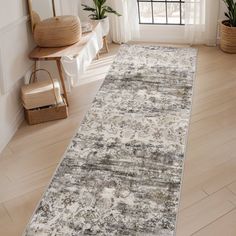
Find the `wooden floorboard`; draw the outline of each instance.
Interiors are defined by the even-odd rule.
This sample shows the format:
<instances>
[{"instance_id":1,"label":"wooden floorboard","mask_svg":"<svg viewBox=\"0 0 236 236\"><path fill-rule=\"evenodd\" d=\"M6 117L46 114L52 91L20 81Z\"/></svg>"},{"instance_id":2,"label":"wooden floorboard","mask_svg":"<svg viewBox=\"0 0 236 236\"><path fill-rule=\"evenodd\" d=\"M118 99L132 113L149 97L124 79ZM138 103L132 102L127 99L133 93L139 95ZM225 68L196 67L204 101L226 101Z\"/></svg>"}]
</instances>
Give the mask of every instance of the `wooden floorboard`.
<instances>
[{"instance_id":1,"label":"wooden floorboard","mask_svg":"<svg viewBox=\"0 0 236 236\"><path fill-rule=\"evenodd\" d=\"M223 53L218 48L199 46L197 72L194 91L193 107L186 153L184 172L176 232L176 236L220 236L224 235L231 236L236 236L236 129L236 69L235 65L236 56ZM70 101L70 114L69 119L32 126L23 123L20 128L0 156L0 235L7 236L20 236L48 184L70 141L88 109L106 74L119 47L118 45L112 45L110 53L102 55L100 60L93 62L86 74L81 77L81 85L73 90L69 97Z\"/></svg>"}]
</instances>

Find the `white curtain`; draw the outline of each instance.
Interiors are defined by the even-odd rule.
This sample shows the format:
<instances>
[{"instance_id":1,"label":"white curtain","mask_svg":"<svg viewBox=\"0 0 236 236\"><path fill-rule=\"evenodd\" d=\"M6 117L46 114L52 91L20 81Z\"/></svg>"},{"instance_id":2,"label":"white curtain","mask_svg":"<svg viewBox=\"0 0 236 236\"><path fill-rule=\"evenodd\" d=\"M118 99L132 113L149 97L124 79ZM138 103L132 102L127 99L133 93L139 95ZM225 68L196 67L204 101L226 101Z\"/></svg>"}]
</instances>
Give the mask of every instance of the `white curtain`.
<instances>
[{"instance_id":1,"label":"white curtain","mask_svg":"<svg viewBox=\"0 0 236 236\"><path fill-rule=\"evenodd\" d=\"M186 42L192 44L205 44L211 46L216 45L217 37L218 24L219 10L220 0L185 0L185 34Z\"/></svg>"},{"instance_id":2,"label":"white curtain","mask_svg":"<svg viewBox=\"0 0 236 236\"><path fill-rule=\"evenodd\" d=\"M123 16L119 17L116 17L118 16L111 14L109 15L110 21L110 29L112 41L118 43L124 43L133 40L138 40L139 38L139 26L138 13L138 9L137 0L108 0L107 3L109 5Z\"/></svg>"}]
</instances>

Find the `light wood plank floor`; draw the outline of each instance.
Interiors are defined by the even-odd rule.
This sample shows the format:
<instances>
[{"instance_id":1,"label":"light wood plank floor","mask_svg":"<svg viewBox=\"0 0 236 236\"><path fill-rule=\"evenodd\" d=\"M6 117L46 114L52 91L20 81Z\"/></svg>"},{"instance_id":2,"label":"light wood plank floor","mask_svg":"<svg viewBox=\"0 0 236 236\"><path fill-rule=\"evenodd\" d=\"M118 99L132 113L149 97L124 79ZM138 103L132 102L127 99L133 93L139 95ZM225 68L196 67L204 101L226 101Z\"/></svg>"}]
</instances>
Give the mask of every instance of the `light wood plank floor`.
<instances>
[{"instance_id":1,"label":"light wood plank floor","mask_svg":"<svg viewBox=\"0 0 236 236\"><path fill-rule=\"evenodd\" d=\"M189 133L180 205L177 224L176 236L236 236L236 230L236 98L236 55L223 54L218 48L199 47L198 65L192 115ZM53 173L72 137L83 118L103 80L117 51L120 46L112 45L110 54L104 54L99 61L94 61L81 81L81 85L70 94L70 115L69 119L32 126L23 123L0 157L0 236L20 236L50 180Z\"/></svg>"}]
</instances>

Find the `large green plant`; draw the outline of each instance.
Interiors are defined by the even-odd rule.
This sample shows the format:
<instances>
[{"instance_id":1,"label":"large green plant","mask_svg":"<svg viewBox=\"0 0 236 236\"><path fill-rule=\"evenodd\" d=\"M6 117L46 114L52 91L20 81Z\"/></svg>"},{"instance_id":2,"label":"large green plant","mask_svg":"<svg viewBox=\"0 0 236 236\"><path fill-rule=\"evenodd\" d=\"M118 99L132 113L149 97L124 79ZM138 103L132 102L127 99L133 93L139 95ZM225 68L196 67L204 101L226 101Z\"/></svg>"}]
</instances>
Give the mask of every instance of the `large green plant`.
<instances>
[{"instance_id":1,"label":"large green plant","mask_svg":"<svg viewBox=\"0 0 236 236\"><path fill-rule=\"evenodd\" d=\"M89 15L90 18L96 20L103 19L107 17L107 13L112 13L117 15L118 16L122 16L119 13L114 10L109 6L105 5L106 4L106 0L93 0L93 5L95 6L91 7L87 5L83 4L81 5L85 8L83 10L92 12L93 13Z\"/></svg>"},{"instance_id":2,"label":"large green plant","mask_svg":"<svg viewBox=\"0 0 236 236\"><path fill-rule=\"evenodd\" d=\"M228 19L228 23L229 21L230 26L235 27L236 27L236 4L235 0L223 0L225 3L227 7L228 11L229 12L225 12L225 15Z\"/></svg>"}]
</instances>

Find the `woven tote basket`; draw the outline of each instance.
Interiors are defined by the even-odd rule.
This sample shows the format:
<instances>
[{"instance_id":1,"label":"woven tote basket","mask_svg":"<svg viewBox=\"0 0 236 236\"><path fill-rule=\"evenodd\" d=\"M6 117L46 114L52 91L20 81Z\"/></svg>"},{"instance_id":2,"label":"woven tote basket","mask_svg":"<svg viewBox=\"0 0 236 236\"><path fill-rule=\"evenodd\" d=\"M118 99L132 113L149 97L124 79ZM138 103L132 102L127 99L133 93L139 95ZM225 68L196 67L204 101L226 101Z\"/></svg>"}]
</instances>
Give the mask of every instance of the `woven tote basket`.
<instances>
[{"instance_id":1,"label":"woven tote basket","mask_svg":"<svg viewBox=\"0 0 236 236\"><path fill-rule=\"evenodd\" d=\"M32 79L33 75L37 73L39 71L45 71L48 75L52 83L54 90L53 89L55 100L56 105L47 106L45 107L41 107L34 109L24 109L25 113L25 117L27 121L30 125L33 125L45 122L50 121L61 119L64 119L68 117L68 108L65 101L62 102L64 103L58 103L56 95L56 92L54 84L54 80L53 80L51 75L47 70L43 69L37 69L39 70L35 70L31 75L31 77L30 81L32 81Z\"/></svg>"}]
</instances>

